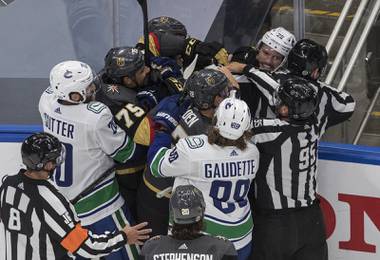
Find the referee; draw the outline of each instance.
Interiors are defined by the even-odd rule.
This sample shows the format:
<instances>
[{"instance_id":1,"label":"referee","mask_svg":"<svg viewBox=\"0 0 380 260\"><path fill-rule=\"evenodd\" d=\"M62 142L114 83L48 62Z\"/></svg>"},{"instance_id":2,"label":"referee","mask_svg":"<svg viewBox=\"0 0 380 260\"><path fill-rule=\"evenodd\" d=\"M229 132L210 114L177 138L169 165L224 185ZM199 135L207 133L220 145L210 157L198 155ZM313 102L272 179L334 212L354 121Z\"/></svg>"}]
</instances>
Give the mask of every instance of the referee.
<instances>
[{"instance_id":1,"label":"referee","mask_svg":"<svg viewBox=\"0 0 380 260\"><path fill-rule=\"evenodd\" d=\"M26 165L27 170L21 169L17 175L5 177L0 188L0 220L4 223L5 235L5 260L22 259L71 259L70 256L77 255L87 258L103 256L117 250L125 244L142 244L142 240L149 238L150 229L143 229L148 223L142 223L132 227L126 226L123 230L112 233L108 233L97 235L93 234L86 229L82 227L69 201L64 198L48 180L54 172L55 168L63 162L65 151L64 147L57 138L47 133L37 133L27 138L23 143L21 149L23 163Z\"/></svg>"},{"instance_id":2,"label":"referee","mask_svg":"<svg viewBox=\"0 0 380 260\"><path fill-rule=\"evenodd\" d=\"M316 194L317 184L316 178L318 165L317 151L319 141L327 128L347 120L353 113L355 106L355 102L349 94L324 86L316 85L302 78L292 76L283 82L275 93L274 99L279 119L256 119L253 123L254 140L260 152L260 165L256 176L254 190L253 210L255 225L253 233L255 237L255 241L252 259L271 260L305 260L327 260L327 248L324 221Z\"/></svg>"}]
</instances>

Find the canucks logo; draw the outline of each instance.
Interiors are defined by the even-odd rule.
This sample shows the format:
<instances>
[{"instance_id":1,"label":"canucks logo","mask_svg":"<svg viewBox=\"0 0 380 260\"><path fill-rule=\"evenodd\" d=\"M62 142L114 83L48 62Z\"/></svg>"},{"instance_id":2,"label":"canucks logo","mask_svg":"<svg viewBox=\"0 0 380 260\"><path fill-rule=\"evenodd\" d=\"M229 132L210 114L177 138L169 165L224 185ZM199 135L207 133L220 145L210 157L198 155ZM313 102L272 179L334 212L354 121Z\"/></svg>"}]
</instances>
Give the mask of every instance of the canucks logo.
<instances>
[{"instance_id":1,"label":"canucks logo","mask_svg":"<svg viewBox=\"0 0 380 260\"><path fill-rule=\"evenodd\" d=\"M73 75L73 72L69 70L65 70L67 71L64 73L64 78L67 78L68 79L73 77L72 73Z\"/></svg>"}]
</instances>

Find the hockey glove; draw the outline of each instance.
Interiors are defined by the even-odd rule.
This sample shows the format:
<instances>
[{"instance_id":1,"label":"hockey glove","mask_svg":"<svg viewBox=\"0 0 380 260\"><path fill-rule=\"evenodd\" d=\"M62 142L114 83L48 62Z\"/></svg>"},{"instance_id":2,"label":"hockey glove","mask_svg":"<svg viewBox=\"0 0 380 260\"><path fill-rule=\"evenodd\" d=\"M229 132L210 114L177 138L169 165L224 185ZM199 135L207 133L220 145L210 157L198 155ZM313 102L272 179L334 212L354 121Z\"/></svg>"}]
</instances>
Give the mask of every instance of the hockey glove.
<instances>
[{"instance_id":1,"label":"hockey glove","mask_svg":"<svg viewBox=\"0 0 380 260\"><path fill-rule=\"evenodd\" d=\"M218 64L224 65L228 64L228 54L223 45L217 42L202 42L196 39L192 38L187 38L185 44L185 50L183 55L184 61L184 67L187 67L193 60L196 54L198 54L198 60L196 68L198 69L203 68L209 65L213 64L220 65Z\"/></svg>"},{"instance_id":2,"label":"hockey glove","mask_svg":"<svg viewBox=\"0 0 380 260\"><path fill-rule=\"evenodd\" d=\"M136 97L138 105L142 107L145 111L149 111L155 107L158 103L159 101L158 92L157 90L149 89L141 89L136 95Z\"/></svg>"},{"instance_id":3,"label":"hockey glove","mask_svg":"<svg viewBox=\"0 0 380 260\"><path fill-rule=\"evenodd\" d=\"M151 68L160 71L162 79L164 80L170 77L175 77L173 78L181 77L182 75L181 69L179 65L177 64L175 60L167 57L152 57L151 60Z\"/></svg>"},{"instance_id":4,"label":"hockey glove","mask_svg":"<svg viewBox=\"0 0 380 260\"><path fill-rule=\"evenodd\" d=\"M155 124L156 129L170 133L176 128L179 122L181 116L184 111L182 107L179 103L180 96L179 94L164 98L158 105L156 108L156 112L153 117Z\"/></svg>"},{"instance_id":5,"label":"hockey glove","mask_svg":"<svg viewBox=\"0 0 380 260\"><path fill-rule=\"evenodd\" d=\"M167 89L169 93L169 95L172 95L182 93L184 89L184 80L183 78L179 78L169 77L163 82Z\"/></svg>"}]
</instances>

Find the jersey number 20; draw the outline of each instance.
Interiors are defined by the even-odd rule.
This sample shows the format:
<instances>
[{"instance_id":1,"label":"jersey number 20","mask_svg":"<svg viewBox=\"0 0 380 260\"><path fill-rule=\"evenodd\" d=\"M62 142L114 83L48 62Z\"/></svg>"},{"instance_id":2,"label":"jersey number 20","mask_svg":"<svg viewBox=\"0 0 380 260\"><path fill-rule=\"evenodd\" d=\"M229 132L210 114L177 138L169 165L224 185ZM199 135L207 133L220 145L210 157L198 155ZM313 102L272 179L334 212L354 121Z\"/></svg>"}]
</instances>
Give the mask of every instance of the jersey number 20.
<instances>
[{"instance_id":1,"label":"jersey number 20","mask_svg":"<svg viewBox=\"0 0 380 260\"><path fill-rule=\"evenodd\" d=\"M70 187L73 183L73 148L71 144L63 143L66 149L66 154L64 163L57 167L56 170L55 174L53 175L54 181L59 187Z\"/></svg>"}]
</instances>

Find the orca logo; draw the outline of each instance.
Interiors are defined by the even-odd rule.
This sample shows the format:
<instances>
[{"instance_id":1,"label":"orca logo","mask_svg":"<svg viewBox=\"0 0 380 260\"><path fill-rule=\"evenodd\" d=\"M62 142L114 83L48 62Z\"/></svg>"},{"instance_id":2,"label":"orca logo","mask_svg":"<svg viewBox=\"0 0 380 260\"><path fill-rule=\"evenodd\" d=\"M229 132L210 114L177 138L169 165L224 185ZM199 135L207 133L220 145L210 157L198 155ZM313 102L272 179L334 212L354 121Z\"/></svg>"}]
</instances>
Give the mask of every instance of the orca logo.
<instances>
[{"instance_id":1,"label":"orca logo","mask_svg":"<svg viewBox=\"0 0 380 260\"><path fill-rule=\"evenodd\" d=\"M230 109L228 108L232 107L232 103L228 102L227 102L225 106L225 109Z\"/></svg>"},{"instance_id":2,"label":"orca logo","mask_svg":"<svg viewBox=\"0 0 380 260\"><path fill-rule=\"evenodd\" d=\"M73 77L73 75L72 71L66 70L65 74L64 72L64 77L68 79Z\"/></svg>"}]
</instances>

